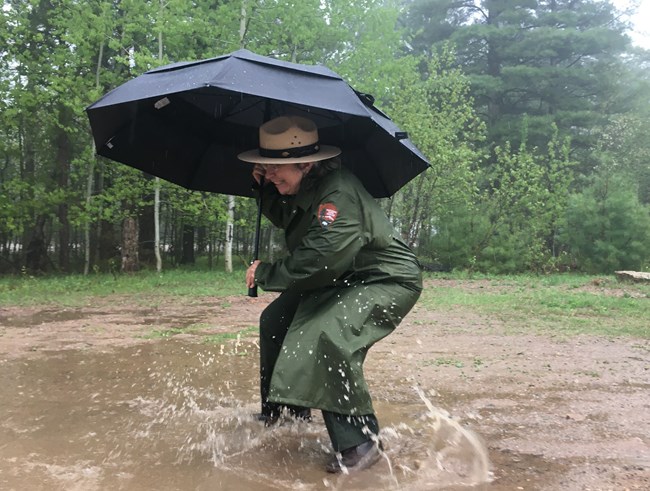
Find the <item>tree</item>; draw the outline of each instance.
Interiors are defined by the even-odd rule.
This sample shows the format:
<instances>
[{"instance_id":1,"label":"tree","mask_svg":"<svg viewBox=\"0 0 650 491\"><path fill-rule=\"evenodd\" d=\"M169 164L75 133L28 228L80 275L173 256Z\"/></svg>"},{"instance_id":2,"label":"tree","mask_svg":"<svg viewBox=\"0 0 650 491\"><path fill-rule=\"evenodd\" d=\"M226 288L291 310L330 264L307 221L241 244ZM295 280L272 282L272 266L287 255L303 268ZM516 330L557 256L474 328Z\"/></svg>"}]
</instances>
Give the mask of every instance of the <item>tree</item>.
<instances>
[{"instance_id":1,"label":"tree","mask_svg":"<svg viewBox=\"0 0 650 491\"><path fill-rule=\"evenodd\" d=\"M83 110L82 94L86 93L88 71L83 59L72 56L77 46L70 40L70 26L68 12L45 1L29 2L5 2L2 13L6 27L13 29L13 36L9 37L2 59L3 63L11 67L6 73L7 86L2 98L12 109L15 123L9 126L16 129L14 141L20 150L17 156L18 172L14 175L28 183L21 198L35 206L29 213L31 219L23 224L23 244L25 267L32 272L55 268L68 272L71 234L68 203L76 201L76 188L72 181L74 156L83 145L78 143L81 130L79 119ZM51 235L58 236L56 243L59 262L55 263L47 258L47 246ZM40 195L46 197L38 202L33 199Z\"/></svg>"},{"instance_id":2,"label":"tree","mask_svg":"<svg viewBox=\"0 0 650 491\"><path fill-rule=\"evenodd\" d=\"M495 149L495 162L489 167L483 166L475 173L479 187L474 201L462 203L447 210L431 240L431 248L436 251L438 260L447 269L460 268L475 269L497 273L512 273L524 271L546 272L555 270L563 266L563 247L558 242L573 176L573 163L570 158L568 141L560 141L556 132L543 155L538 149L529 149L524 142L514 151L508 143ZM526 142L525 126L520 140Z\"/></svg>"},{"instance_id":3,"label":"tree","mask_svg":"<svg viewBox=\"0 0 650 491\"><path fill-rule=\"evenodd\" d=\"M107 68L101 74L110 77L110 86L114 86L140 73L165 63L214 55L214 34L209 34L208 27L219 28L218 15L225 12L223 3L216 10L210 2L190 3L178 0L170 0L163 2L136 2L124 0L108 11L111 20L107 29L109 42L106 50L102 49L104 44L99 43L100 52L106 52L100 61ZM160 269L162 265L160 254L160 202L163 198L158 179L153 179L154 186L151 190L151 197L147 196L127 202L137 207L124 220L138 220L139 224L137 228L141 234L138 247L148 246L156 257L156 268ZM194 231L188 221L180 225L186 229L185 238L194 237ZM193 241L184 241L191 250L185 251L185 258L193 258ZM99 191L111 193L111 189ZM120 74L120 78L115 78L116 73ZM131 226L128 230L137 230ZM117 164L108 163L111 167Z\"/></svg>"},{"instance_id":4,"label":"tree","mask_svg":"<svg viewBox=\"0 0 650 491\"><path fill-rule=\"evenodd\" d=\"M616 270L622 269L641 270L648 265L650 258L650 206L639 203L637 191L630 182L615 175L602 172L589 181L592 182L583 191L572 196L566 214L566 226L562 237L576 262L584 270L591 273L611 273Z\"/></svg>"},{"instance_id":5,"label":"tree","mask_svg":"<svg viewBox=\"0 0 650 491\"><path fill-rule=\"evenodd\" d=\"M592 145L581 157L583 162L579 169L583 177L604 172L614 173L629 180L638 189L640 202L650 203L650 142L647 137L650 127L650 107L647 102L650 97L650 51L634 49L624 55L625 71L618 75L624 82L620 91L610 94L611 104L620 107L625 107L626 111L608 117L603 123L592 127L590 133Z\"/></svg>"},{"instance_id":6,"label":"tree","mask_svg":"<svg viewBox=\"0 0 650 491\"><path fill-rule=\"evenodd\" d=\"M610 115L626 111L627 107L617 103L613 95L622 90L623 80L622 74L626 69L620 56L629 46L629 40L624 33L626 27L610 3L591 0L485 0L478 1L420 0L413 3L406 20L411 31L414 49L428 52L444 40L451 40L458 49L458 63L470 77L473 97L488 129L488 141L501 145L508 140L517 148L522 118L528 119L528 144L542 149L551 138L550 128L555 124L562 135L571 136L574 148L586 150L592 143L590 128L606 120ZM439 33L433 30L441 26Z\"/></svg>"},{"instance_id":7,"label":"tree","mask_svg":"<svg viewBox=\"0 0 650 491\"><path fill-rule=\"evenodd\" d=\"M482 137L481 126L471 107L467 81L460 71L449 66L454 54L452 50L446 50L425 62L426 76L423 81L420 70L422 63L416 58L403 58L400 78L392 83L396 89L389 107L394 119L403 129L408 130L410 138L427 157L433 166L404 188L395 199L390 211L398 220L404 236L413 247L420 242L422 254L426 254L427 237L433 236L449 211L473 201L474 185L474 174L480 155L474 146Z\"/></svg>"},{"instance_id":8,"label":"tree","mask_svg":"<svg viewBox=\"0 0 650 491\"><path fill-rule=\"evenodd\" d=\"M475 249L476 264L483 269L501 273L512 273L527 270L543 272L555 269L561 252L556 243L560 219L563 215L573 177L567 142L551 141L545 154L535 150L528 150L525 133L521 137L523 142L516 152L511 151L509 144L495 149L496 161L493 166L483 171L485 182L479 204L481 215L487 217L490 225Z\"/></svg>"}]
</instances>

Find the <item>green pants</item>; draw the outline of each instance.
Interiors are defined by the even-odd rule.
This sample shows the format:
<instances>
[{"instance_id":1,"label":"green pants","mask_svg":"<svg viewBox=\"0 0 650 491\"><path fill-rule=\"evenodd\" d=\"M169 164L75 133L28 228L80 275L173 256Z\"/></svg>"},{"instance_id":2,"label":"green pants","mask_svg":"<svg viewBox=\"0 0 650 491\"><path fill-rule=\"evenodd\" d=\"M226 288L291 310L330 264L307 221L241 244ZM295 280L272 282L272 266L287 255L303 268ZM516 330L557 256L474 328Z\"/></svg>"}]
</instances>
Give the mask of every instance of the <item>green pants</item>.
<instances>
[{"instance_id":1,"label":"green pants","mask_svg":"<svg viewBox=\"0 0 650 491\"><path fill-rule=\"evenodd\" d=\"M268 414L282 407L288 407L292 412L307 408L321 408L335 450L348 448L369 439L366 430L377 434L378 426L363 373L363 364L368 349L376 342L392 332L416 301L420 294L418 290L393 283L377 283L368 285L360 284L344 288L332 288L307 292L285 291L265 309L260 318L260 369L262 412Z\"/></svg>"},{"instance_id":2,"label":"green pants","mask_svg":"<svg viewBox=\"0 0 650 491\"><path fill-rule=\"evenodd\" d=\"M370 439L372 435L379 435L379 425L377 419L374 414L362 416L355 416L343 415L326 411L322 411L323 417L334 451L339 452L358 445Z\"/></svg>"},{"instance_id":3,"label":"green pants","mask_svg":"<svg viewBox=\"0 0 650 491\"><path fill-rule=\"evenodd\" d=\"M265 308L260 317L260 389L262 405L262 414L268 416L281 411L283 406L268 400L271 377L285 337L294 316L302 294L292 291L288 291L283 293L275 300ZM306 408L290 405L283 405L293 412L298 412Z\"/></svg>"}]
</instances>

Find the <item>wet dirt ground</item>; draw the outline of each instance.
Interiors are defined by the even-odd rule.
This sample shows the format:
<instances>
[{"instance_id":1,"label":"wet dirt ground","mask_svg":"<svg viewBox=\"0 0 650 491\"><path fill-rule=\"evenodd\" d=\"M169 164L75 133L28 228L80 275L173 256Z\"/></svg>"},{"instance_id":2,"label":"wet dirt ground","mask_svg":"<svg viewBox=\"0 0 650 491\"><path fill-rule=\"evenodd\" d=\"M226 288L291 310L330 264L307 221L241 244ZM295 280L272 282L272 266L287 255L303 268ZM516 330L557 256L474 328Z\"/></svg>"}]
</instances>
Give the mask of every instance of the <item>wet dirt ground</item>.
<instances>
[{"instance_id":1,"label":"wet dirt ground","mask_svg":"<svg viewBox=\"0 0 650 491\"><path fill-rule=\"evenodd\" d=\"M264 294L257 298L241 296L169 303L122 297L105 298L92 305L73 309L0 307L0 489L170 489L305 489L345 489L616 490L650 490L650 341L641 339L515 334L502 328L498 319L457 311L435 312L416 306L395 333L372 348L365 366L386 446L386 457L370 471L348 476L329 476L321 469L329 457L328 438L318 414L310 424L290 422L268 431L251 416L257 409L257 318L274 295Z\"/></svg>"}]
</instances>

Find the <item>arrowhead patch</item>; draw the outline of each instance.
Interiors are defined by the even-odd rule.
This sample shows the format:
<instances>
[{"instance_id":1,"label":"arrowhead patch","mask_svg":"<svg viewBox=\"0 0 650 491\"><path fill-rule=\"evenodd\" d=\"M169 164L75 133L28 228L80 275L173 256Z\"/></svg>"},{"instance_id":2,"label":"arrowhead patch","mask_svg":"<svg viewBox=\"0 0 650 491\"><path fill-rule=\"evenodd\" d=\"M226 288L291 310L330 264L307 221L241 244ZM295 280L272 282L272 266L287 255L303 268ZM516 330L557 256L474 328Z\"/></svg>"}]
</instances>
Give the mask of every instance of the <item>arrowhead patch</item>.
<instances>
[{"instance_id":1,"label":"arrowhead patch","mask_svg":"<svg viewBox=\"0 0 650 491\"><path fill-rule=\"evenodd\" d=\"M320 224L322 228L327 228L330 224L334 222L338 214L338 210L333 203L324 203L319 206L318 211L318 219Z\"/></svg>"}]
</instances>

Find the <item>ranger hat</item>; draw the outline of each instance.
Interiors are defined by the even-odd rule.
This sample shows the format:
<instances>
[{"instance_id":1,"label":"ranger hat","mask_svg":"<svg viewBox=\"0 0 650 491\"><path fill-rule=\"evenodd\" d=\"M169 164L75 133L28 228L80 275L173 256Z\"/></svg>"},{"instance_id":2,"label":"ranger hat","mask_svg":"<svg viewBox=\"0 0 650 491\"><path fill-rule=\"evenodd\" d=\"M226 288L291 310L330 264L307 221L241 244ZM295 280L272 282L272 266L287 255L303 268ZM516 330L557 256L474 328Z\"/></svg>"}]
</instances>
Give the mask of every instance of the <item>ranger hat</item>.
<instances>
[{"instance_id":1,"label":"ranger hat","mask_svg":"<svg viewBox=\"0 0 650 491\"><path fill-rule=\"evenodd\" d=\"M338 147L320 144L316 125L310 119L298 116L281 116L264 123L259 129L259 149L250 150L237 155L240 160L248 162L264 164L285 164L314 162L328 159L338 155L342 152Z\"/></svg>"}]
</instances>

